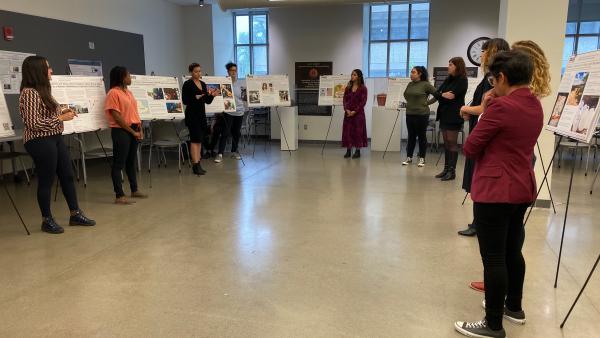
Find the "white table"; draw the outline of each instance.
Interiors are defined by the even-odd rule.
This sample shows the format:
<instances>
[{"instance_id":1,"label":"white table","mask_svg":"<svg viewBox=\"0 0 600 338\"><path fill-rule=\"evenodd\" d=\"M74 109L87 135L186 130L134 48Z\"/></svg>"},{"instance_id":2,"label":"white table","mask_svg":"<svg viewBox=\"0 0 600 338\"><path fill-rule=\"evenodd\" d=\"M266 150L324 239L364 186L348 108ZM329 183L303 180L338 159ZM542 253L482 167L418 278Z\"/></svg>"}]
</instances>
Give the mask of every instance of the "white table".
<instances>
[{"instance_id":1,"label":"white table","mask_svg":"<svg viewBox=\"0 0 600 338\"><path fill-rule=\"evenodd\" d=\"M402 130L404 127L405 114L402 108L399 115L397 110L387 109L381 106L374 106L372 109L372 120L371 143L371 151L385 151L389 141L388 152L401 152L401 142Z\"/></svg>"},{"instance_id":2,"label":"white table","mask_svg":"<svg viewBox=\"0 0 600 338\"><path fill-rule=\"evenodd\" d=\"M271 123L277 125L281 128L280 139L280 149L283 151L288 151L290 150L294 151L298 149L298 111L296 106L291 107L277 107L271 108ZM278 122L279 117L282 121Z\"/></svg>"}]
</instances>

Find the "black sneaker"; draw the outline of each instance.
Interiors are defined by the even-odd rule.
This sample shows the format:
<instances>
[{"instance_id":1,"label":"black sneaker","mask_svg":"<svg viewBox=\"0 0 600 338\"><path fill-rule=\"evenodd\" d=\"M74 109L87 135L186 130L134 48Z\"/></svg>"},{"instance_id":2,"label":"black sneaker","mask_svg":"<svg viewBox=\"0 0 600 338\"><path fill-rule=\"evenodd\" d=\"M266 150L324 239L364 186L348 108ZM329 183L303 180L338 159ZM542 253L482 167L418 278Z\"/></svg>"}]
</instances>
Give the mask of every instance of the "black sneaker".
<instances>
[{"instance_id":1,"label":"black sneaker","mask_svg":"<svg viewBox=\"0 0 600 338\"><path fill-rule=\"evenodd\" d=\"M465 322L459 321L455 322L454 326L456 331L464 335L469 337L484 338L505 338L506 334L504 329L496 330L492 330L488 325L486 319L476 322Z\"/></svg>"},{"instance_id":2,"label":"black sneaker","mask_svg":"<svg viewBox=\"0 0 600 338\"><path fill-rule=\"evenodd\" d=\"M504 307L504 311L503 318L513 323L513 324L524 325L526 322L525 312L523 310L519 311L513 311L509 310L505 305ZM482 302L482 306L485 311L485 298Z\"/></svg>"},{"instance_id":3,"label":"black sneaker","mask_svg":"<svg viewBox=\"0 0 600 338\"><path fill-rule=\"evenodd\" d=\"M93 226L97 223L93 220L84 215L82 211L78 210L76 214L71 216L70 215L69 225L72 226Z\"/></svg>"},{"instance_id":4,"label":"black sneaker","mask_svg":"<svg viewBox=\"0 0 600 338\"><path fill-rule=\"evenodd\" d=\"M459 235L471 237L476 235L476 230L475 226L472 225L474 224L469 224L467 229L459 231L458 232Z\"/></svg>"},{"instance_id":5,"label":"black sneaker","mask_svg":"<svg viewBox=\"0 0 600 338\"><path fill-rule=\"evenodd\" d=\"M60 234L64 232L64 229L59 225L58 225L52 217L45 217L41 225L41 230L48 233L55 234Z\"/></svg>"}]
</instances>

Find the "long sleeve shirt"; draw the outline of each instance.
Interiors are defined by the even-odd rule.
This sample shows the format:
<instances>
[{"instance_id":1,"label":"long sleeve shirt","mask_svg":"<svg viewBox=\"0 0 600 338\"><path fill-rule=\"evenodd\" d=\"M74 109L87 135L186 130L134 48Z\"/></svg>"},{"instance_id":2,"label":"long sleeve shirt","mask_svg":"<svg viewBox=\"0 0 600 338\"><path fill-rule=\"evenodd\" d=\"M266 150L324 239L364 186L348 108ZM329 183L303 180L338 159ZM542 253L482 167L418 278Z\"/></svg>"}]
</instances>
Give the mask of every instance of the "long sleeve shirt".
<instances>
[{"instance_id":1,"label":"long sleeve shirt","mask_svg":"<svg viewBox=\"0 0 600 338\"><path fill-rule=\"evenodd\" d=\"M32 139L62 134L64 127L63 122L58 117L60 113L60 108L52 110L45 105L39 93L34 88L24 88L21 93L19 99L19 111L24 123L23 141L26 143Z\"/></svg>"},{"instance_id":2,"label":"long sleeve shirt","mask_svg":"<svg viewBox=\"0 0 600 338\"><path fill-rule=\"evenodd\" d=\"M437 93L437 91L433 85L427 81L411 81L407 86L404 93L404 97L406 100L406 115L429 115L430 113L429 105L431 104L428 97Z\"/></svg>"}]
</instances>

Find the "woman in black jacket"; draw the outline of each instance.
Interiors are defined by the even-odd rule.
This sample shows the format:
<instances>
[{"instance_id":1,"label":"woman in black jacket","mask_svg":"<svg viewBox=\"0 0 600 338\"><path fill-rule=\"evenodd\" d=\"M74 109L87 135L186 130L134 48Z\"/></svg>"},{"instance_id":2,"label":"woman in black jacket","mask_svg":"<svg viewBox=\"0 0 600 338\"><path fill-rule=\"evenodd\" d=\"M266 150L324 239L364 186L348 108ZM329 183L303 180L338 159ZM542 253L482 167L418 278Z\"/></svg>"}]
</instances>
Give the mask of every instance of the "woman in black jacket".
<instances>
[{"instance_id":1,"label":"woman in black jacket","mask_svg":"<svg viewBox=\"0 0 600 338\"><path fill-rule=\"evenodd\" d=\"M461 107L465 105L465 97L468 86L465 63L462 57L455 57L449 60L448 71L448 77L442 84L437 92L445 94L435 97L439 102L437 113L437 119L439 122L443 137L445 152L445 161L444 170L439 174L435 176L443 181L454 180L456 176L455 172L458 155L458 132L463 129L464 121L460 114Z\"/></svg>"},{"instance_id":2,"label":"woman in black jacket","mask_svg":"<svg viewBox=\"0 0 600 338\"><path fill-rule=\"evenodd\" d=\"M207 85L201 80L201 66L196 63L192 63L188 68L192 78L184 82L182 89L182 100L184 105L186 105L185 114L185 123L189 131L191 146L191 155L193 166L193 173L197 175L203 175L207 172L200 166L201 154L201 144L205 136L208 129L206 119L205 104L210 104L214 98L207 90Z\"/></svg>"}]
</instances>

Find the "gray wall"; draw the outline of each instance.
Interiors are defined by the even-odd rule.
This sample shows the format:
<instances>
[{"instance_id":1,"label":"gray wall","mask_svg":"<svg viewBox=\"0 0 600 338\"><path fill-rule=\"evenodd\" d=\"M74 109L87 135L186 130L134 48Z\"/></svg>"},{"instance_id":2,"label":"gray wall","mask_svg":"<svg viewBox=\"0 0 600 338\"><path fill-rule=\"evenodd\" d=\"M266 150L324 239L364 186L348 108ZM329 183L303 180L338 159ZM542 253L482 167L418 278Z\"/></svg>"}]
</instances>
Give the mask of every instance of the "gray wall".
<instances>
[{"instance_id":1,"label":"gray wall","mask_svg":"<svg viewBox=\"0 0 600 338\"><path fill-rule=\"evenodd\" d=\"M105 76L105 85L109 84L108 75L111 68L116 65L121 65L129 68L132 73L145 74L144 43L142 35L79 24L0 10L0 22L6 26L12 26L15 31L15 39L10 42L0 39L0 50L5 50L32 53L47 57L56 75L67 74L67 58L77 59L98 60L103 62L103 72ZM18 111L18 95L6 95L5 94L13 122L17 128L22 128L22 123ZM95 49L91 50L88 46L89 41L95 42Z\"/></svg>"}]
</instances>

